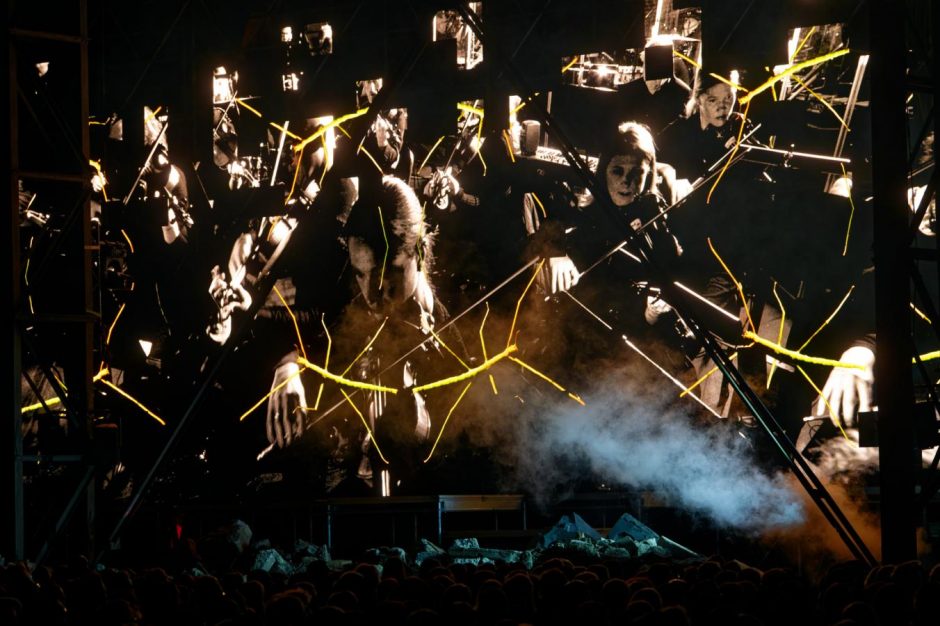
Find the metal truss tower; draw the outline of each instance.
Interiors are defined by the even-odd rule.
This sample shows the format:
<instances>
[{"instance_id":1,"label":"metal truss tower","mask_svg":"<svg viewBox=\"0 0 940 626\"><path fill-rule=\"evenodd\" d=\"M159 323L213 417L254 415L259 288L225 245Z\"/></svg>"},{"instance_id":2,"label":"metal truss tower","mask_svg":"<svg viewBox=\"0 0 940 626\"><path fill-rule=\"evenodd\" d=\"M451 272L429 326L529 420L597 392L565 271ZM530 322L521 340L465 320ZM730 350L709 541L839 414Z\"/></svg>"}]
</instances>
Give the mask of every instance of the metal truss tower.
<instances>
[{"instance_id":1,"label":"metal truss tower","mask_svg":"<svg viewBox=\"0 0 940 626\"><path fill-rule=\"evenodd\" d=\"M68 529L68 549L89 554L94 545L95 474L92 450L94 336L98 320L93 273L95 246L89 199L89 85L87 0L81 0L62 10L51 11L22 2L8 2L7 87L5 137L9 152L8 217L4 222L8 250L4 258L11 296L13 324L8 329L6 353L12 364L12 416L1 429L4 466L2 482L2 555L8 559L42 562ZM35 433L69 433L49 436L47 445L23 450L26 427ZM24 391L39 398L38 406L24 413L21 400ZM26 231L32 214L40 224L51 228ZM32 247L34 233L42 246ZM40 291L44 296L41 303L33 299ZM40 388L51 389L54 395L40 393Z\"/></svg>"}]
</instances>

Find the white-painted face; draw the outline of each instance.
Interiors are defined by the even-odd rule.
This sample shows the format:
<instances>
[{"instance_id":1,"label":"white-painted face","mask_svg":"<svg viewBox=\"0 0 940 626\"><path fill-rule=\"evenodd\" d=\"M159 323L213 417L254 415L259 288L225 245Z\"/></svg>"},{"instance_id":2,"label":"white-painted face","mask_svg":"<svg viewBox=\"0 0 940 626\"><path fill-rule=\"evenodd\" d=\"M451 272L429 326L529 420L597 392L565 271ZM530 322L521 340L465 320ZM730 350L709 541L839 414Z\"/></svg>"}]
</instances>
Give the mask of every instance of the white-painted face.
<instances>
[{"instance_id":1,"label":"white-painted face","mask_svg":"<svg viewBox=\"0 0 940 626\"><path fill-rule=\"evenodd\" d=\"M730 85L719 83L714 85L698 96L698 102L700 117L703 127L710 125L716 127L721 127L727 122L736 101L734 91Z\"/></svg>"},{"instance_id":2,"label":"white-painted face","mask_svg":"<svg viewBox=\"0 0 940 626\"><path fill-rule=\"evenodd\" d=\"M414 296L419 280L419 275L416 257L401 251L390 250L388 259L383 259L384 250L376 251L359 237L349 237L348 246L350 262L355 272L358 285L367 304L374 312L386 315Z\"/></svg>"},{"instance_id":3,"label":"white-painted face","mask_svg":"<svg viewBox=\"0 0 940 626\"><path fill-rule=\"evenodd\" d=\"M632 155L614 155L608 164L606 170L606 179L608 192L615 206L622 207L629 205L646 189L648 180L651 173L650 164L645 160Z\"/></svg>"}]
</instances>

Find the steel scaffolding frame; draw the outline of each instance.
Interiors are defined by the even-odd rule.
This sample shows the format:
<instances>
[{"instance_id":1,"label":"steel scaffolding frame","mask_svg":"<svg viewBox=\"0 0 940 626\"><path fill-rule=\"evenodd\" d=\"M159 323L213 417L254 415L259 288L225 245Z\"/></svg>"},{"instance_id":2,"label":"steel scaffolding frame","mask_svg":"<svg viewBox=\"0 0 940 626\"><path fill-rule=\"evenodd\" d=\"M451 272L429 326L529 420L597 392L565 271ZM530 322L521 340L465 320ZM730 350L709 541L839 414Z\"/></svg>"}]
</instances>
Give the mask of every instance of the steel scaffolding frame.
<instances>
[{"instance_id":1,"label":"steel scaffolding frame","mask_svg":"<svg viewBox=\"0 0 940 626\"><path fill-rule=\"evenodd\" d=\"M36 564L43 562L63 531L71 525L76 511L83 510L81 542L86 553L94 544L96 482L92 454L93 391L92 386L95 327L100 317L96 311L92 270L95 250L90 211L89 132L88 0L79 0L72 34L44 26L24 28L17 26L17 2L8 4L8 88L6 136L10 159L9 194L7 274L11 289L13 322L8 346L12 365L12 419L3 430L4 449L13 452L3 478L3 554L15 560L29 559ZM80 259L81 284L76 292L78 302L61 302L61 312L35 314L28 305L29 287L24 289L18 188L20 181L28 181L39 189L48 184L62 184L76 189L77 202L64 214L62 226L51 244L51 250ZM24 349L29 352L55 391L72 425L78 427L74 437L68 441L69 450L50 456L24 454L20 389L23 376ZM75 46L80 77L76 110L58 111L59 102L50 102L47 94L24 89L20 53L26 46L55 45ZM26 463L78 463L81 467L78 480L66 490L70 494L56 513L45 537L34 546L27 543L27 522L39 523L28 515L25 493ZM57 122L47 135L58 136L70 145L75 158L64 165L50 161L30 170L21 168L22 106L39 125L43 123L33 110L32 102L43 99ZM53 361L38 348L36 338L55 330L69 329L83 352L71 365L69 389L52 375ZM64 136L70 118L77 136ZM44 419L54 416L43 399ZM35 382L28 378L29 386L35 390Z\"/></svg>"}]
</instances>

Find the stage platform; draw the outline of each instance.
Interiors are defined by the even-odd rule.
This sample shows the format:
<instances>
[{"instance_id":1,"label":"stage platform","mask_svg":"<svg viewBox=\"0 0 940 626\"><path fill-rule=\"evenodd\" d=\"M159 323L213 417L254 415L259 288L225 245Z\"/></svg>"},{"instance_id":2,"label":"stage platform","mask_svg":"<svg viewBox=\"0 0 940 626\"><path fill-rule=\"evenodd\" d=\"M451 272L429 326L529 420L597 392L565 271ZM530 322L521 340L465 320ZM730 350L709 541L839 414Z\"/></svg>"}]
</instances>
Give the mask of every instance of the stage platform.
<instances>
[{"instance_id":1,"label":"stage platform","mask_svg":"<svg viewBox=\"0 0 940 626\"><path fill-rule=\"evenodd\" d=\"M239 518L251 527L256 537L268 537L274 545L291 546L299 540L328 547L333 557L350 558L358 556L364 549L379 546L398 546L410 549L423 538L445 548L458 539L473 537L491 548L527 549L564 514L576 513L603 535L625 512L646 523L680 529L682 513L665 505L649 492L601 492L577 494L550 505L543 505L522 494L447 494L420 496L355 497L218 504L146 505L138 514L124 542L137 546L151 544L154 538L175 535L199 540L216 528Z\"/></svg>"}]
</instances>

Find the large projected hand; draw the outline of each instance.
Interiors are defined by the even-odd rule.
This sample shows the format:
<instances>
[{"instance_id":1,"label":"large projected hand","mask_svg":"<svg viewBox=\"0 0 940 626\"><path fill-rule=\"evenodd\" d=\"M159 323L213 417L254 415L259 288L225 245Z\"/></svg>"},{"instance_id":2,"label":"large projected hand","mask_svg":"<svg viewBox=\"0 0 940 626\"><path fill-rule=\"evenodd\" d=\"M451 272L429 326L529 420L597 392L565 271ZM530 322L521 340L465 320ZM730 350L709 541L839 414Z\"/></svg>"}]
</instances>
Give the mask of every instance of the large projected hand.
<instances>
[{"instance_id":1,"label":"large projected hand","mask_svg":"<svg viewBox=\"0 0 940 626\"><path fill-rule=\"evenodd\" d=\"M558 256L548 258L548 263L538 277L540 287L547 293L553 294L564 291L567 291L576 285L580 278L580 273L572 260L567 256Z\"/></svg>"},{"instance_id":2,"label":"large projected hand","mask_svg":"<svg viewBox=\"0 0 940 626\"><path fill-rule=\"evenodd\" d=\"M293 360L284 363L276 368L274 378L272 382L272 392L268 400L266 418L266 433L268 441L278 447L284 447L290 444L294 438L299 438L303 432L306 406L305 391L299 375L301 370L298 364Z\"/></svg>"},{"instance_id":3,"label":"large projected hand","mask_svg":"<svg viewBox=\"0 0 940 626\"><path fill-rule=\"evenodd\" d=\"M838 367L832 370L822 390L822 396L816 405L816 416L829 415L835 426L856 427L858 412L866 412L871 410L873 377L873 368L875 356L872 350L863 346L854 346L845 351L839 360L846 363L862 366L863 370Z\"/></svg>"}]
</instances>

